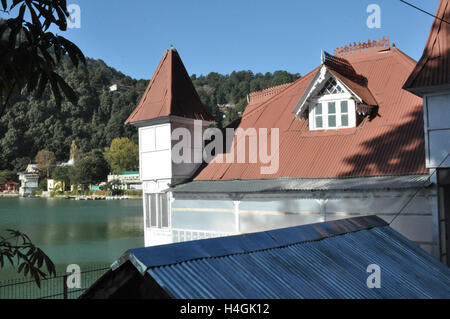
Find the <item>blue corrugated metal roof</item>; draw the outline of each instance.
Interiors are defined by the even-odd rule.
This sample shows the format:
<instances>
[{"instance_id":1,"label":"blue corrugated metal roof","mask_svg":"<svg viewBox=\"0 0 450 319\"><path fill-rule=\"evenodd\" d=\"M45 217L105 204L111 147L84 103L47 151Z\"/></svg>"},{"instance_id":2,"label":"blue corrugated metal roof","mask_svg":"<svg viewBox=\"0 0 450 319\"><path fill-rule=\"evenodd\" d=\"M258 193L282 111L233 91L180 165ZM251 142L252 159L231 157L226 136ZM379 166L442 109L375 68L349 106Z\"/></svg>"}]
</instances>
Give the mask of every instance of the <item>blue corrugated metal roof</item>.
<instances>
[{"instance_id":1,"label":"blue corrugated metal roof","mask_svg":"<svg viewBox=\"0 0 450 319\"><path fill-rule=\"evenodd\" d=\"M384 221L374 216L369 216L257 233L130 250L115 264L116 268L126 260L131 260L142 273L146 272L151 275L160 286L175 298L324 298L450 298L450 269L432 257L388 226ZM368 288L366 282L369 275L366 271L369 264L378 264L381 269L381 288Z\"/></svg>"},{"instance_id":2,"label":"blue corrugated metal roof","mask_svg":"<svg viewBox=\"0 0 450 319\"><path fill-rule=\"evenodd\" d=\"M395 189L426 187L430 186L429 175L404 175L402 176L376 176L362 177L340 178L288 178L270 179L248 180L227 180L205 181L193 181L175 186L169 190L175 193L259 193L266 192L328 190L372 190Z\"/></svg>"}]
</instances>

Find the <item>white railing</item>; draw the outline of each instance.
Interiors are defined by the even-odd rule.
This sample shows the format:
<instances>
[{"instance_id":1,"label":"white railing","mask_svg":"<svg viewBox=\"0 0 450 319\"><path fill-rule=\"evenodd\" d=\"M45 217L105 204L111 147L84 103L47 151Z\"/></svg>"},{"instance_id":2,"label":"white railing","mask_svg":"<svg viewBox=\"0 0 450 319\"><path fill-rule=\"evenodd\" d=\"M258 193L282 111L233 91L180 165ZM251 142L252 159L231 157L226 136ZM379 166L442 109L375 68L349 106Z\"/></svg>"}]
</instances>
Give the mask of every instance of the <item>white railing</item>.
<instances>
[{"instance_id":1,"label":"white railing","mask_svg":"<svg viewBox=\"0 0 450 319\"><path fill-rule=\"evenodd\" d=\"M196 240L211 238L222 237L228 236L235 235L235 233L230 233L211 231L200 230L182 229L172 229L172 234L173 242L180 242Z\"/></svg>"}]
</instances>

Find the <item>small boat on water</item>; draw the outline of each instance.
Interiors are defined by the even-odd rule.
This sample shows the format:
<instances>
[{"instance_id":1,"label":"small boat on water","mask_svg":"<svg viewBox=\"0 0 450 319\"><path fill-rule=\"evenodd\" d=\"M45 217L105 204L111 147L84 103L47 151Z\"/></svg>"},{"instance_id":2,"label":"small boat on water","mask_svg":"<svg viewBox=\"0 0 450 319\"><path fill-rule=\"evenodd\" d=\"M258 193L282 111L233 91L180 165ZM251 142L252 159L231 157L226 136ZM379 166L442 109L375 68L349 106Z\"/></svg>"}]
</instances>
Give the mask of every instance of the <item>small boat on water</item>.
<instances>
[{"instance_id":1,"label":"small boat on water","mask_svg":"<svg viewBox=\"0 0 450 319\"><path fill-rule=\"evenodd\" d=\"M125 195L117 195L115 196L106 196L106 198L104 199L109 200L120 200L129 199L129 196Z\"/></svg>"},{"instance_id":2,"label":"small boat on water","mask_svg":"<svg viewBox=\"0 0 450 319\"><path fill-rule=\"evenodd\" d=\"M98 196L92 195L88 196L87 195L83 196L78 196L70 199L79 200L106 200L106 196Z\"/></svg>"}]
</instances>

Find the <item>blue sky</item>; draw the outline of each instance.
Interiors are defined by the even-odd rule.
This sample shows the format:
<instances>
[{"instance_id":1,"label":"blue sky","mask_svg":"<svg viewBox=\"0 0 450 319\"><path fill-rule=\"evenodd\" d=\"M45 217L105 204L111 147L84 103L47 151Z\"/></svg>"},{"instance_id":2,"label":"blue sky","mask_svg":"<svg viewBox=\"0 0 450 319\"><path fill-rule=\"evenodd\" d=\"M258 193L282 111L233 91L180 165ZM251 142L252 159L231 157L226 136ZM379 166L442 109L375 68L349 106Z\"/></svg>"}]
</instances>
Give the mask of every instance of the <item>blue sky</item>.
<instances>
[{"instance_id":1,"label":"blue sky","mask_svg":"<svg viewBox=\"0 0 450 319\"><path fill-rule=\"evenodd\" d=\"M210 72L229 73L235 70L250 70L254 72L272 72L276 70L283 70L305 74L320 63L321 48L332 53L336 47L355 41L363 41L389 35L392 43L416 60L420 58L432 23L433 18L410 7L397 0L322 0L318 1L302 0L174 0L170 1L150 0L68 0L68 4L75 3L81 7L81 28L61 33L79 46L87 56L104 60L107 64L132 77L150 79L164 51L172 44L177 48L190 74L206 74ZM369 4L378 4L381 9L381 29L369 29L365 23L369 14L365 11ZM440 0L408 0L412 3L434 14Z\"/></svg>"}]
</instances>

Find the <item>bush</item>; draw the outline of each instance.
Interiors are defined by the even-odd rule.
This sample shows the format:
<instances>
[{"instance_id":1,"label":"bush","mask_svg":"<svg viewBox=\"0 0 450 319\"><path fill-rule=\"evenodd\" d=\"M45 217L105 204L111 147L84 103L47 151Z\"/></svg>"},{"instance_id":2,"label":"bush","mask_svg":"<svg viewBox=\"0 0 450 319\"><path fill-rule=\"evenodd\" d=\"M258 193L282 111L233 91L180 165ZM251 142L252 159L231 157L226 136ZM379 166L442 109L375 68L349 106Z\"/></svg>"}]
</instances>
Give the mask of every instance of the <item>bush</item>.
<instances>
[{"instance_id":1,"label":"bush","mask_svg":"<svg viewBox=\"0 0 450 319\"><path fill-rule=\"evenodd\" d=\"M125 195L132 196L142 196L142 190L125 190L124 193Z\"/></svg>"},{"instance_id":2,"label":"bush","mask_svg":"<svg viewBox=\"0 0 450 319\"><path fill-rule=\"evenodd\" d=\"M38 190L45 191L47 191L47 180L45 179L41 179L41 181L40 181L38 186Z\"/></svg>"}]
</instances>

